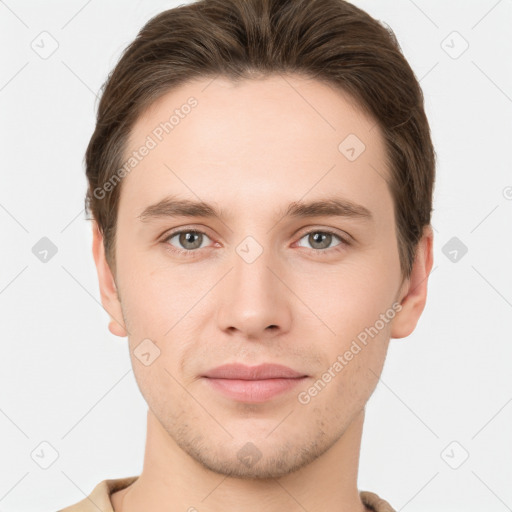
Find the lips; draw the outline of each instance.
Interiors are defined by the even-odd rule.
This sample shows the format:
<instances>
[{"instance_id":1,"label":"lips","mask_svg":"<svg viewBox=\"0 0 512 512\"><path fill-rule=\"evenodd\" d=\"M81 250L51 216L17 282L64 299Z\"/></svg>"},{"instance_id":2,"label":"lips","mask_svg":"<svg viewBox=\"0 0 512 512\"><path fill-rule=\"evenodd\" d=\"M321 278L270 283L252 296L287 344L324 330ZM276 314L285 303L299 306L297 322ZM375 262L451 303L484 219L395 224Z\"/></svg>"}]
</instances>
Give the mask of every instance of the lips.
<instances>
[{"instance_id":1,"label":"lips","mask_svg":"<svg viewBox=\"0 0 512 512\"><path fill-rule=\"evenodd\" d=\"M256 380L275 379L285 378L285 379L305 377L306 375L298 372L286 366L274 364L263 364L256 366L247 366L240 364L234 363L220 366L209 371L203 375L204 377L220 379Z\"/></svg>"},{"instance_id":2,"label":"lips","mask_svg":"<svg viewBox=\"0 0 512 512\"><path fill-rule=\"evenodd\" d=\"M283 365L271 364L262 364L258 366L248 366L236 364L227 364L213 369L202 375L203 379L211 389L232 400L241 402L256 403L266 402L272 398L290 391L300 383L304 381L308 376Z\"/></svg>"}]
</instances>

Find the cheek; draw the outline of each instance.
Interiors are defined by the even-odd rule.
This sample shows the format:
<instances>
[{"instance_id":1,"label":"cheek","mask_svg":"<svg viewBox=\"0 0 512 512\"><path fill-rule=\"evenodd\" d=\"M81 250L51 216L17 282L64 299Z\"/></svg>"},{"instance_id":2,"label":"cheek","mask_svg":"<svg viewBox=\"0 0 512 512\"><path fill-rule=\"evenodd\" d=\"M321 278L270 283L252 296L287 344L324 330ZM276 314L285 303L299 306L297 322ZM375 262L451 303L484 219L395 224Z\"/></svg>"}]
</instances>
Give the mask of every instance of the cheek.
<instances>
[{"instance_id":1,"label":"cheek","mask_svg":"<svg viewBox=\"0 0 512 512\"><path fill-rule=\"evenodd\" d=\"M205 292L205 287L209 280L191 278L175 268L150 268L146 261L138 261L134 259L124 262L126 272L122 288L121 301L124 316L130 334L129 339L132 362L137 379L143 385L157 389L161 381L166 382L167 389L173 375L177 377L182 373L179 365L190 348L189 340L194 340L193 326L203 325L198 319L208 301L197 301ZM144 359L155 359L150 365L144 366ZM150 356L141 356L149 352Z\"/></svg>"},{"instance_id":2,"label":"cheek","mask_svg":"<svg viewBox=\"0 0 512 512\"><path fill-rule=\"evenodd\" d=\"M360 314L355 310L352 316L347 316L345 323L342 318L337 325L337 337L331 336L330 342L323 347L323 369L315 376L310 388L306 391L317 405L326 409L331 408L342 418L346 416L347 412L359 410L367 401L373 392L376 386L383 367L389 342L390 323L377 319L377 326L373 315L369 314L366 304L364 314Z\"/></svg>"},{"instance_id":3,"label":"cheek","mask_svg":"<svg viewBox=\"0 0 512 512\"><path fill-rule=\"evenodd\" d=\"M178 268L156 268L149 265L148 261L141 258L134 258L123 262L125 269L123 284L121 297L123 310L130 322L131 326L130 332L139 337L162 339L171 337L174 329L179 328L180 322L186 321L186 317L194 314L193 305L204 293L204 287L201 283L205 280L188 277Z\"/></svg>"},{"instance_id":4,"label":"cheek","mask_svg":"<svg viewBox=\"0 0 512 512\"><path fill-rule=\"evenodd\" d=\"M161 356L149 366L142 365L136 357L132 355L132 365L136 382L141 393L149 407L158 417L166 419L166 424L170 425L178 418L185 408L183 404L190 402L190 397L185 390L179 383L181 381L180 376L176 375L176 370L169 365L169 361L165 359Z\"/></svg>"},{"instance_id":5,"label":"cheek","mask_svg":"<svg viewBox=\"0 0 512 512\"><path fill-rule=\"evenodd\" d=\"M356 335L364 328L374 324L377 319L391 307L394 299L394 292L399 283L394 271L373 261L368 261L355 264L340 264L338 268L333 267L326 273L311 279L306 280L302 286L298 287L298 296L307 297L307 303L313 313L319 316L336 336L345 341L352 336ZM333 333L326 329L326 335L333 337Z\"/></svg>"},{"instance_id":6,"label":"cheek","mask_svg":"<svg viewBox=\"0 0 512 512\"><path fill-rule=\"evenodd\" d=\"M325 384L326 390L320 402L333 400L350 408L367 400L375 388L385 360L390 334L391 322L395 315L395 311L392 307L394 298L393 291L395 284L393 272L386 273L373 261L365 265L341 266L316 282L317 286L310 289L303 288L301 292L313 300L307 304L315 312L325 325L319 324L319 320L313 316L304 320L310 327L313 322L321 326L323 342L315 348L322 351L323 369L322 373L315 376L320 379L317 387L322 388ZM323 294L318 293L319 285L324 290Z\"/></svg>"}]
</instances>

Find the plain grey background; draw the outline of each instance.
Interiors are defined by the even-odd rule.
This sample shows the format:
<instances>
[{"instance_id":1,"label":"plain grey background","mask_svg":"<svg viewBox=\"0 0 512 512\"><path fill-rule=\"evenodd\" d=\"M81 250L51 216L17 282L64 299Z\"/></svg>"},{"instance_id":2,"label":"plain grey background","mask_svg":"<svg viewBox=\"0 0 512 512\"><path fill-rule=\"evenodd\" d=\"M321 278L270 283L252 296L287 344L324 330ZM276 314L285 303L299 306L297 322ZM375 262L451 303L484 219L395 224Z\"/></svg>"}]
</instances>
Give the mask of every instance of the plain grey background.
<instances>
[{"instance_id":1,"label":"plain grey background","mask_svg":"<svg viewBox=\"0 0 512 512\"><path fill-rule=\"evenodd\" d=\"M86 186L82 156L95 125L96 94L123 50L152 15L185 2L89 0L35 2L0 0L0 138L2 146L0 201L1 254L0 289L1 330L0 385L0 511L51 511L82 500L100 480L140 474L142 467L145 437L146 406L132 374L126 339L115 337L107 329L108 317L101 305L91 248L91 226L84 218L83 203ZM367 407L359 471L359 489L377 492L399 511L473 511L500 512L512 509L512 354L510 328L512 317L512 70L512 1L360 0L352 2L392 27L423 89L438 160L434 207L435 249L427 306L415 332L406 339L392 340L382 378ZM46 236L54 247L43 262L37 254Z\"/></svg>"}]
</instances>

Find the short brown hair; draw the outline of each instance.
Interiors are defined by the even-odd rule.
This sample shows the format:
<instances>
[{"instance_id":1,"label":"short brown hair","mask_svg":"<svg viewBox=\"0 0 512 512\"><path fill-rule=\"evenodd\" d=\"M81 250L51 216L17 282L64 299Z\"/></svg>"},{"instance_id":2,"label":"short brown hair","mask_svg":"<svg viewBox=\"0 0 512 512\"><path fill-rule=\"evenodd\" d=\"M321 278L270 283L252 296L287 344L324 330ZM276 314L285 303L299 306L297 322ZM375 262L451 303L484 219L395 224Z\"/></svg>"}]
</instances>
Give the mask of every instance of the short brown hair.
<instances>
[{"instance_id":1,"label":"short brown hair","mask_svg":"<svg viewBox=\"0 0 512 512\"><path fill-rule=\"evenodd\" d=\"M430 224L435 173L435 154L425 113L423 93L411 68L402 53L393 31L360 9L343 0L202 0L164 11L150 19L126 49L105 83L97 114L97 123L85 154L88 189L85 201L86 211L91 212L103 236L106 258L115 275L115 243L117 214L121 185L103 188L122 166L127 140L136 121L146 108L171 89L193 79L220 75L236 80L278 73L293 73L319 80L339 88L355 100L360 109L375 119L384 137L390 178L388 184L394 203L398 247L403 278L410 275L417 245L425 226Z\"/></svg>"}]
</instances>

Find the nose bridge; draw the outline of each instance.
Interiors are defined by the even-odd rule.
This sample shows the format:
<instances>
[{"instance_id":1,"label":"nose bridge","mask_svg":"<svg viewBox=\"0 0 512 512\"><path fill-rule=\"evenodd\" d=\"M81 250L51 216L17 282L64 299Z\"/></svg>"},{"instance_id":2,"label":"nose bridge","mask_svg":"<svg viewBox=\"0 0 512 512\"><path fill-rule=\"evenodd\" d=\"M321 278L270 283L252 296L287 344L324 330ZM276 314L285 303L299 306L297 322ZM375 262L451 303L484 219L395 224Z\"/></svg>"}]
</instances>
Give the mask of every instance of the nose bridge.
<instances>
[{"instance_id":1,"label":"nose bridge","mask_svg":"<svg viewBox=\"0 0 512 512\"><path fill-rule=\"evenodd\" d=\"M262 246L253 236L247 236L236 248L233 257L234 272L233 279L238 284L237 288L242 292L250 293L255 300L259 300L265 298L270 295L270 287L272 286L269 279L272 274L268 267L271 267L274 256L270 248Z\"/></svg>"},{"instance_id":2,"label":"nose bridge","mask_svg":"<svg viewBox=\"0 0 512 512\"><path fill-rule=\"evenodd\" d=\"M270 247L264 247L254 236L248 236L236 246L232 256L231 263L232 269L222 288L222 297L218 313L219 327L223 329L235 329L247 336L257 336L262 335L267 327L272 326L287 329L290 316L284 288L271 270L276 264L276 258Z\"/></svg>"}]
</instances>

